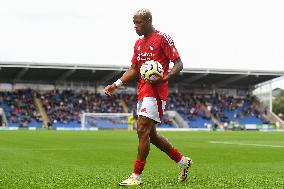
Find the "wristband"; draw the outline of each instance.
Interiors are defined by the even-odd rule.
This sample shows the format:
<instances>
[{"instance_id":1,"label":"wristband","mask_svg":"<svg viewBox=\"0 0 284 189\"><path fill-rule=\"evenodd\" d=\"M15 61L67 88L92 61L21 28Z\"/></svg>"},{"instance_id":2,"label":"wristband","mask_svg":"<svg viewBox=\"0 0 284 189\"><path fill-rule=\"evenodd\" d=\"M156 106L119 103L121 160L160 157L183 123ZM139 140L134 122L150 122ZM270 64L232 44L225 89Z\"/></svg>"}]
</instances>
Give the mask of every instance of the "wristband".
<instances>
[{"instance_id":1,"label":"wristband","mask_svg":"<svg viewBox=\"0 0 284 189\"><path fill-rule=\"evenodd\" d=\"M121 87L119 86L123 85L122 81L123 80L119 79L115 82L113 83L117 86L115 87Z\"/></svg>"}]
</instances>

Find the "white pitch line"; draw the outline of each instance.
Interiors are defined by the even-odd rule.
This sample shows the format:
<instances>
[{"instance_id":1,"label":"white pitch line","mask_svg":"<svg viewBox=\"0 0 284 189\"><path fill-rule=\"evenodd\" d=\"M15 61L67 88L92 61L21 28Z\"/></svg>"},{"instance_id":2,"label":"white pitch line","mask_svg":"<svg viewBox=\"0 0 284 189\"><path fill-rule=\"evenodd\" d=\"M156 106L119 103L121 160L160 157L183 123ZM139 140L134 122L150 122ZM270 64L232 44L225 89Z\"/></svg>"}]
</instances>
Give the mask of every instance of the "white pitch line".
<instances>
[{"instance_id":1,"label":"white pitch line","mask_svg":"<svg viewBox=\"0 0 284 189\"><path fill-rule=\"evenodd\" d=\"M209 141L209 143L214 144L219 144L234 145L240 145L251 146L266 147L280 148L284 148L284 146L276 145L259 144L245 143L234 142L218 141Z\"/></svg>"}]
</instances>

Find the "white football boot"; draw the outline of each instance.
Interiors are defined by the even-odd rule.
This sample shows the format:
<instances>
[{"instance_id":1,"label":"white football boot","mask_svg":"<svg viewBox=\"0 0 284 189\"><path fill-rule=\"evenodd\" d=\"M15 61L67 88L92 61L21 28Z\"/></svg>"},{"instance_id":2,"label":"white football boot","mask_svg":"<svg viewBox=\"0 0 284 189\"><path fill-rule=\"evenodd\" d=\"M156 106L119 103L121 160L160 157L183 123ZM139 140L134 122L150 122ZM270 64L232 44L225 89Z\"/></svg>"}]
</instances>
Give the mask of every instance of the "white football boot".
<instances>
[{"instance_id":1,"label":"white football boot","mask_svg":"<svg viewBox=\"0 0 284 189\"><path fill-rule=\"evenodd\" d=\"M133 172L130 176L130 177L123 181L118 184L121 186L131 186L140 185L142 182L140 177L135 175Z\"/></svg>"},{"instance_id":2,"label":"white football boot","mask_svg":"<svg viewBox=\"0 0 284 189\"><path fill-rule=\"evenodd\" d=\"M181 182L185 181L187 177L189 174L189 168L190 168L192 164L192 160L190 158L186 157L185 156L183 165L179 167L179 172L178 181Z\"/></svg>"}]
</instances>

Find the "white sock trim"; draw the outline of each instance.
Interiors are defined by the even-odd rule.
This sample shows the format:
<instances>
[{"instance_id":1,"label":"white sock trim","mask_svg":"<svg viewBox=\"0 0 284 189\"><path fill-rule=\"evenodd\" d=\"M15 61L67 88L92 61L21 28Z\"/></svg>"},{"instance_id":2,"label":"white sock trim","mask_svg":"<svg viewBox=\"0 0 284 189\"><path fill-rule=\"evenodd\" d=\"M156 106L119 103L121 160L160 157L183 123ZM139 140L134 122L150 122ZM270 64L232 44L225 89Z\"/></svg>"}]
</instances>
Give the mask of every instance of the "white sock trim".
<instances>
[{"instance_id":1,"label":"white sock trim","mask_svg":"<svg viewBox=\"0 0 284 189\"><path fill-rule=\"evenodd\" d=\"M133 173L132 174L135 178L140 179L140 177L141 179L140 174L137 174Z\"/></svg>"},{"instance_id":2,"label":"white sock trim","mask_svg":"<svg viewBox=\"0 0 284 189\"><path fill-rule=\"evenodd\" d=\"M178 166L181 167L185 164L186 160L185 162L186 159L184 155L178 163Z\"/></svg>"}]
</instances>

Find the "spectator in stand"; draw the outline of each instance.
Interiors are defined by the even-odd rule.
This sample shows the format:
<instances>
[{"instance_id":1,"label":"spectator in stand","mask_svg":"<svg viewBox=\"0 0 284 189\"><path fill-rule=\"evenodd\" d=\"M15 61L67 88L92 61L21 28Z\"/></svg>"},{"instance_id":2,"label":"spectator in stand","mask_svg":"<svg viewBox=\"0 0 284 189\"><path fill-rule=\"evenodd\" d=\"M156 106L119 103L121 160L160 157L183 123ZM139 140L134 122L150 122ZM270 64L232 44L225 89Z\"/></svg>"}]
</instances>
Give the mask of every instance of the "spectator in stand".
<instances>
[{"instance_id":1,"label":"spectator in stand","mask_svg":"<svg viewBox=\"0 0 284 189\"><path fill-rule=\"evenodd\" d=\"M4 112L2 108L0 106L0 127L3 126L4 126L3 116ZM2 102L0 98L1 103L0 101L0 105Z\"/></svg>"},{"instance_id":2,"label":"spectator in stand","mask_svg":"<svg viewBox=\"0 0 284 189\"><path fill-rule=\"evenodd\" d=\"M31 120L41 121L39 117L41 117L35 106L34 101L33 91L31 89L27 89L25 90L19 90L12 92L2 92L1 95L2 102L3 104L5 101L5 105L9 111L9 112L6 113L8 122L14 123L25 124L30 123Z\"/></svg>"},{"instance_id":3,"label":"spectator in stand","mask_svg":"<svg viewBox=\"0 0 284 189\"><path fill-rule=\"evenodd\" d=\"M93 94L88 92L76 93L75 91L67 90L60 91L56 90L48 93L42 94L41 97L43 105L51 122L55 124L61 124L66 125L72 122L79 124L80 122L80 114L85 112L92 113L122 113L123 111L121 104L120 106L120 101L121 97L119 96L115 99L97 94Z\"/></svg>"},{"instance_id":4,"label":"spectator in stand","mask_svg":"<svg viewBox=\"0 0 284 189\"><path fill-rule=\"evenodd\" d=\"M0 126L3 126L3 117L1 113L0 116Z\"/></svg>"}]
</instances>

